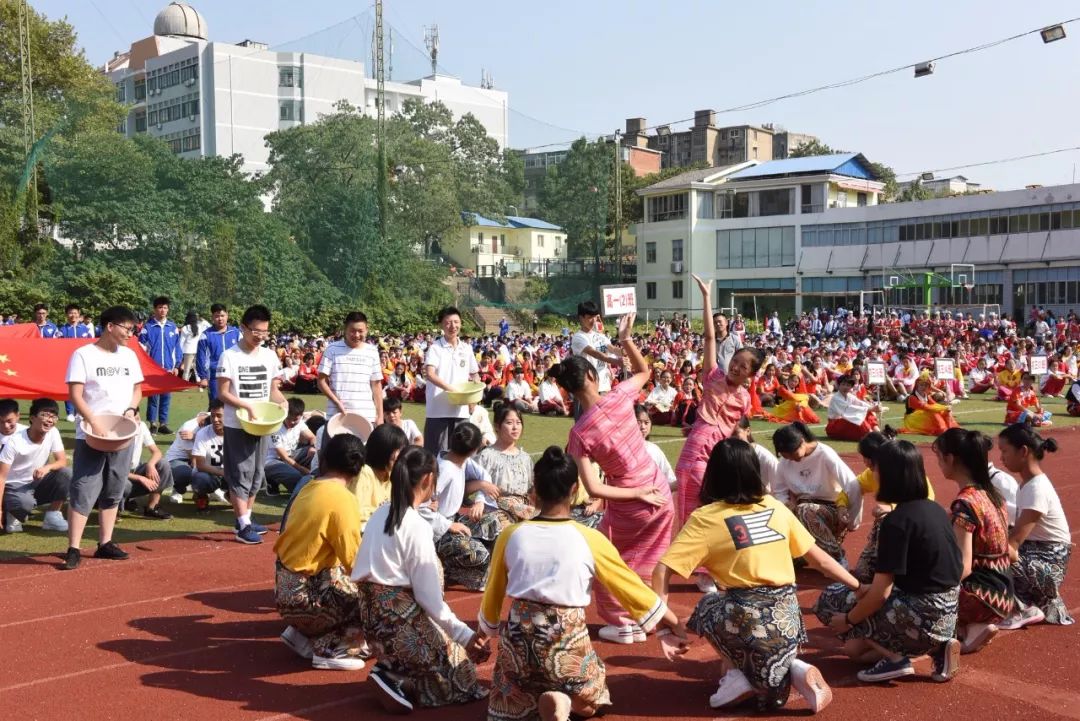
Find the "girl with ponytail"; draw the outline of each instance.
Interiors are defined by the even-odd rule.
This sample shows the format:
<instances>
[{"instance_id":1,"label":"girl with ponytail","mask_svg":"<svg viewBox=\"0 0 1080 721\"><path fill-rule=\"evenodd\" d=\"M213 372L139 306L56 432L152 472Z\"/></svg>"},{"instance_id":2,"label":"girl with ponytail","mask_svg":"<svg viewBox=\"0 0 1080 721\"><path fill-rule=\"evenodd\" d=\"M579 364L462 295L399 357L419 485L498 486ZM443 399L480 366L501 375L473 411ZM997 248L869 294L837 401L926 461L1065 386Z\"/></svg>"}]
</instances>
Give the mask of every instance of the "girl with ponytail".
<instances>
[{"instance_id":1,"label":"girl with ponytail","mask_svg":"<svg viewBox=\"0 0 1080 721\"><path fill-rule=\"evenodd\" d=\"M431 526L417 510L428 503L435 489L437 473L436 457L420 446L410 446L401 451L392 469L390 502L379 507L371 517L353 566L352 579L357 582L357 596L366 639L375 646L379 661L368 677L376 698L388 713L404 713L418 707L433 707L470 702L486 697L487 692L478 683L474 661L483 659L488 651L485 639L456 617L443 598L442 569L436 552Z\"/></svg>"}]
</instances>

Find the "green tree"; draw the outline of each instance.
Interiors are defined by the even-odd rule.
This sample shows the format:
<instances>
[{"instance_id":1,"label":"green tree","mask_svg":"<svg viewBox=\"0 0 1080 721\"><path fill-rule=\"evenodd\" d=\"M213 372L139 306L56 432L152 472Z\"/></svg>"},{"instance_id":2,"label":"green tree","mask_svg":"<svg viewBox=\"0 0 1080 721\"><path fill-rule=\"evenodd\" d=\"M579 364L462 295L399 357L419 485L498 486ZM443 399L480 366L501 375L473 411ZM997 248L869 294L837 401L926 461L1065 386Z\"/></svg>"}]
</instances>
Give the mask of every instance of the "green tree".
<instances>
[{"instance_id":1,"label":"green tree","mask_svg":"<svg viewBox=\"0 0 1080 721\"><path fill-rule=\"evenodd\" d=\"M895 202L906 202L926 200L937 197L933 191L923 185L920 179L915 179L903 188L895 198Z\"/></svg>"},{"instance_id":2,"label":"green tree","mask_svg":"<svg viewBox=\"0 0 1080 721\"><path fill-rule=\"evenodd\" d=\"M540 216L550 222L560 225L567 231L568 257L591 257L600 255L609 225L609 186L614 166L613 152L607 143L599 142L590 143L584 137L572 143L565 160L548 170L540 194Z\"/></svg>"}]
</instances>

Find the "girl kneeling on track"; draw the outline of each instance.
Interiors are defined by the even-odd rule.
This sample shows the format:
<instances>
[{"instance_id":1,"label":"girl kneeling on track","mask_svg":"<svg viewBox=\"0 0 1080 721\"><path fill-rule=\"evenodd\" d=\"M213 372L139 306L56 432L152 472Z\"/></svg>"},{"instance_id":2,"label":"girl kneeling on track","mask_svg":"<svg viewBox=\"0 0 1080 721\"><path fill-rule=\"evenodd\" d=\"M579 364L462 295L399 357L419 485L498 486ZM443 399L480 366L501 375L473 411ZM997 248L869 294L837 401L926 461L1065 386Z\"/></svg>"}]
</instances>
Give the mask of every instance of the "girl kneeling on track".
<instances>
[{"instance_id":1,"label":"girl kneeling on track","mask_svg":"<svg viewBox=\"0 0 1080 721\"><path fill-rule=\"evenodd\" d=\"M485 639L459 620L444 600L442 570L433 539L432 528L416 509L430 502L435 489L438 466L433 455L420 446L410 446L401 452L391 473L391 500L374 511L353 564L352 578L357 584L360 623L379 660L368 677L384 710L391 713L404 713L418 707L435 707L483 699L488 692L478 684L474 660L482 660L489 652Z\"/></svg>"},{"instance_id":2,"label":"girl kneeling on track","mask_svg":"<svg viewBox=\"0 0 1080 721\"><path fill-rule=\"evenodd\" d=\"M491 567L479 617L479 628L488 636L499 634L499 647L489 699L488 721L509 721L538 716L545 721L566 720L570 712L589 718L610 703L603 664L590 642L585 615L594 581L609 590L639 627L647 632L659 623L673 630L678 638L685 642L686 630L662 600L622 560L614 546L599 532L571 521L571 500L579 477L575 460L554 445L548 448L535 467L534 493L540 509L538 517L511 525L499 537L493 553ZM509 615L499 628L504 597L511 597Z\"/></svg>"},{"instance_id":3,"label":"girl kneeling on track","mask_svg":"<svg viewBox=\"0 0 1080 721\"><path fill-rule=\"evenodd\" d=\"M714 708L729 707L753 698L760 710L773 711L785 705L792 685L805 697L814 713L827 706L833 695L817 669L795 658L799 645L807 642L796 592L793 558L804 558L812 566L854 592L860 583L817 545L813 537L784 505L765 493L755 452L746 441L731 437L717 444L711 452L700 497L702 505L692 514L654 571L653 588L662 598L667 596L671 572L687 578L702 565L722 588L701 598L687 625L708 640L720 654L727 670L709 704Z\"/></svg>"},{"instance_id":4,"label":"girl kneeling on track","mask_svg":"<svg viewBox=\"0 0 1080 721\"><path fill-rule=\"evenodd\" d=\"M323 451L323 463L318 477L305 484L290 504L289 523L276 541L275 600L278 612L289 625L281 635L282 641L301 657L311 659L314 669L355 670L364 668L363 656L367 655L357 617L358 612L356 586L349 576L361 538L361 521L358 504L346 485L359 474L365 462L365 447L360 438L342 433L329 440Z\"/></svg>"},{"instance_id":5,"label":"girl kneeling on track","mask_svg":"<svg viewBox=\"0 0 1080 721\"><path fill-rule=\"evenodd\" d=\"M998 632L997 624L1010 615L1016 608L1009 554L1008 516L1004 499L991 480L987 455L992 443L988 437L976 431L950 429L936 439L933 448L943 475L958 484L959 492L950 506L954 531L963 556L963 574L960 591L958 613L958 636L962 642L961 653L972 653L991 641Z\"/></svg>"},{"instance_id":6,"label":"girl kneeling on track","mask_svg":"<svg viewBox=\"0 0 1080 721\"><path fill-rule=\"evenodd\" d=\"M854 473L831 447L818 442L810 430L800 421L776 430L773 436L774 447L780 457L777 468L777 477L772 492L776 499L788 506L825 552L842 564L846 564L842 541L849 530L854 530L860 525L862 510L862 492ZM841 493L846 495L848 506L843 508L839 503Z\"/></svg>"},{"instance_id":7,"label":"girl kneeling on track","mask_svg":"<svg viewBox=\"0 0 1080 721\"><path fill-rule=\"evenodd\" d=\"M879 659L873 666L856 674L864 682L884 681L915 674L909 658L933 654L933 681L948 682L959 668L960 643L954 638L963 558L945 509L929 499L925 470L917 447L906 441L895 441L885 444L878 453L877 470L880 486L878 501L897 504L884 518L880 530L876 573L867 592L856 594L836 583L824 589L815 606L816 616L847 642L845 650L853 658L862 660Z\"/></svg>"},{"instance_id":8,"label":"girl kneeling on track","mask_svg":"<svg viewBox=\"0 0 1080 721\"><path fill-rule=\"evenodd\" d=\"M1039 465L1045 454L1056 452L1058 445L1053 438L1044 439L1025 424L1013 424L998 435L998 445L1004 466L1021 477L1016 497L1017 518L1010 534L1010 555L1014 561L1011 567L1016 596L1021 605L1019 610L998 626L1005 630L1014 630L1023 626L1044 621L1051 624L1068 625L1075 623L1060 596L1060 587L1065 577L1072 548L1071 533L1056 490Z\"/></svg>"}]
</instances>

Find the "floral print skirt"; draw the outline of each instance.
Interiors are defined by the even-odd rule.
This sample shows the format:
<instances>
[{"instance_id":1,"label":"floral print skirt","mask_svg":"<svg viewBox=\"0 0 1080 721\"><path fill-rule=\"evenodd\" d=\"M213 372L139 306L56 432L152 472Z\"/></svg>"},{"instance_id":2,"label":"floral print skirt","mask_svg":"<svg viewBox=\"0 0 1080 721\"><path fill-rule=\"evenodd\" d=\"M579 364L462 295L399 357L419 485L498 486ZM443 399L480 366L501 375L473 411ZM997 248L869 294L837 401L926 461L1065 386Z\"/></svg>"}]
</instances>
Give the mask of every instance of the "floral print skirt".
<instances>
[{"instance_id":1,"label":"floral print skirt","mask_svg":"<svg viewBox=\"0 0 1080 721\"><path fill-rule=\"evenodd\" d=\"M818 546L841 564L845 564L845 554L841 544L848 531L849 511L833 502L808 497L797 500L794 513L815 539Z\"/></svg>"},{"instance_id":2,"label":"floral print skirt","mask_svg":"<svg viewBox=\"0 0 1080 721\"><path fill-rule=\"evenodd\" d=\"M508 619L502 626L489 701L488 721L538 721L538 696L549 691L560 691L596 707L610 705L604 664L593 649L585 621L585 609L555 606L518 599L511 602Z\"/></svg>"},{"instance_id":3,"label":"floral print skirt","mask_svg":"<svg viewBox=\"0 0 1080 721\"><path fill-rule=\"evenodd\" d=\"M380 665L408 680L410 700L420 707L433 707L471 702L486 697L487 692L478 682L475 664L468 658L465 650L430 619L416 601L410 588L389 586L362 581L358 586L361 620L366 639L372 644Z\"/></svg>"},{"instance_id":4,"label":"floral print skirt","mask_svg":"<svg viewBox=\"0 0 1080 721\"><path fill-rule=\"evenodd\" d=\"M941 593L909 594L894 586L893 591L879 610L840 636L845 640L856 638L871 640L891 651L910 657L916 657L935 651L941 644L955 637L957 618L959 587ZM825 626L837 614L843 615L855 607L857 600L854 592L842 584L832 584L823 591L814 608L815 615Z\"/></svg>"},{"instance_id":5,"label":"floral print skirt","mask_svg":"<svg viewBox=\"0 0 1080 721\"><path fill-rule=\"evenodd\" d=\"M783 686L800 644L807 640L794 585L777 587L729 588L705 595L698 603L687 624L688 628L705 638L743 674L760 694L778 690Z\"/></svg>"},{"instance_id":6,"label":"floral print skirt","mask_svg":"<svg viewBox=\"0 0 1080 721\"><path fill-rule=\"evenodd\" d=\"M335 651L356 648L363 639L358 619L358 603L356 585L342 567L336 566L312 575L296 573L277 561L276 565L275 584L275 602L280 616L298 631L312 640L315 654L322 656L333 656Z\"/></svg>"},{"instance_id":7,"label":"floral print skirt","mask_svg":"<svg viewBox=\"0 0 1080 721\"><path fill-rule=\"evenodd\" d=\"M1025 541L1019 548L1019 560L1011 566L1016 597L1026 605L1034 605L1041 609L1046 617L1046 624L1071 625L1074 621L1060 596L1060 585L1064 580L1071 554L1071 544L1066 544L1037 541Z\"/></svg>"}]
</instances>

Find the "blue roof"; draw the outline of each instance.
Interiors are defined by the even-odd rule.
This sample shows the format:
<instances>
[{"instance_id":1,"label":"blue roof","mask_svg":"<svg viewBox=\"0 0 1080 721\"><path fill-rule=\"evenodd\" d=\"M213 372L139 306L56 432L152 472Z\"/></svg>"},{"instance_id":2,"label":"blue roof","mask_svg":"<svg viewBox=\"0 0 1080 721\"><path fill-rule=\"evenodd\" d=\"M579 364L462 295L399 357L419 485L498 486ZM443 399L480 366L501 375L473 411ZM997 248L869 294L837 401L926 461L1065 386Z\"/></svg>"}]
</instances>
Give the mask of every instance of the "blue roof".
<instances>
[{"instance_id":1,"label":"blue roof","mask_svg":"<svg viewBox=\"0 0 1080 721\"><path fill-rule=\"evenodd\" d=\"M507 216L507 220L515 227L525 227L546 230L562 230L562 227L556 225L539 219L517 216Z\"/></svg>"},{"instance_id":2,"label":"blue roof","mask_svg":"<svg viewBox=\"0 0 1080 721\"><path fill-rule=\"evenodd\" d=\"M728 176L728 181L782 176L830 173L871 180L877 179L866 158L861 153L844 153L769 161L743 170Z\"/></svg>"},{"instance_id":3,"label":"blue roof","mask_svg":"<svg viewBox=\"0 0 1080 721\"><path fill-rule=\"evenodd\" d=\"M539 219L517 216L507 216L507 223L502 223L479 214L463 211L461 215L464 223L471 226L492 227L513 229L522 228L531 228L545 230L562 230L561 227Z\"/></svg>"}]
</instances>

